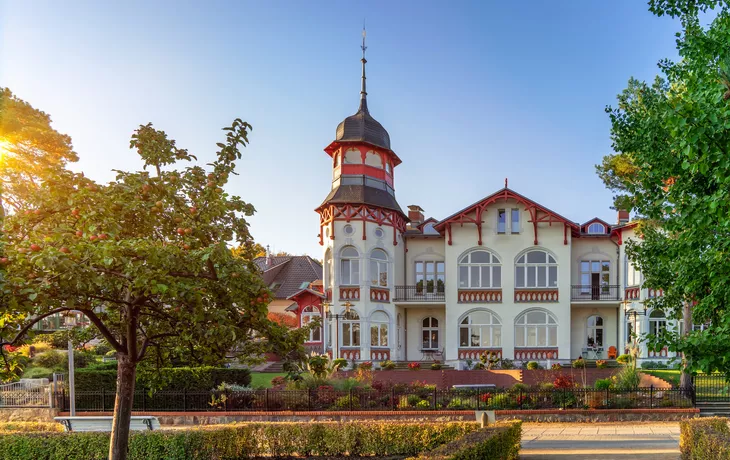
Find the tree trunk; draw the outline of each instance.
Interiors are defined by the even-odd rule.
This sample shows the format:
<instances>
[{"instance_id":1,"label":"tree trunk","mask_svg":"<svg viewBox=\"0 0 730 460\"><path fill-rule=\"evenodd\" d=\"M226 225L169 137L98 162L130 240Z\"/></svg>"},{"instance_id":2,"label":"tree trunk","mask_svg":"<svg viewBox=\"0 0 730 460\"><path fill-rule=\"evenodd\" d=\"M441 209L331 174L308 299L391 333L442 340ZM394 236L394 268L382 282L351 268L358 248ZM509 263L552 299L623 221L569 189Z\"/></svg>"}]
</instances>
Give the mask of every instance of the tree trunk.
<instances>
[{"instance_id":1,"label":"tree trunk","mask_svg":"<svg viewBox=\"0 0 730 460\"><path fill-rule=\"evenodd\" d=\"M685 301L683 304L683 308L684 336L686 336L693 330L692 313L692 307L691 302ZM691 375L685 372L688 365L688 363L685 356L682 360L682 372L680 378L680 388L684 391L691 391L692 387Z\"/></svg>"},{"instance_id":2,"label":"tree trunk","mask_svg":"<svg viewBox=\"0 0 730 460\"><path fill-rule=\"evenodd\" d=\"M131 416L134 398L136 371L136 365L128 354L118 353L118 367L117 388L109 452L109 460L126 460L128 452Z\"/></svg>"}]
</instances>

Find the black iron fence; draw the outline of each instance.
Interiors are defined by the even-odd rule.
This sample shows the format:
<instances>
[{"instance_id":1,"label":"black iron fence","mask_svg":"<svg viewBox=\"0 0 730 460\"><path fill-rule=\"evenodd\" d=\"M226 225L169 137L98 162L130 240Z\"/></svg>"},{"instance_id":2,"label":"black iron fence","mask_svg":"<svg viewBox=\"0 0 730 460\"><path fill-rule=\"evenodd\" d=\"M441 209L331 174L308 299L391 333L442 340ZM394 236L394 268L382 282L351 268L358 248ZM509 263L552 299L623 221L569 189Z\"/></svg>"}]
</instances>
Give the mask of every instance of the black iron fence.
<instances>
[{"instance_id":1,"label":"black iron fence","mask_svg":"<svg viewBox=\"0 0 730 460\"><path fill-rule=\"evenodd\" d=\"M427 387L404 391L392 390L337 390L327 387L308 390L261 390L239 391L175 392L161 391L153 393L138 390L134 399L134 410L141 411L344 411L360 410L387 411L420 410L522 410L545 409L624 409L687 408L693 406L692 395L680 389L639 388L631 390L566 388L562 389L534 390L495 389L441 390ZM113 411L115 394L111 392L76 392L76 411ZM58 406L67 412L69 406L68 395L64 392L59 394L61 400Z\"/></svg>"},{"instance_id":2,"label":"black iron fence","mask_svg":"<svg viewBox=\"0 0 730 460\"><path fill-rule=\"evenodd\" d=\"M692 377L692 381L696 396L696 400L702 402L707 401L730 402L730 381L725 374L699 374Z\"/></svg>"},{"instance_id":3,"label":"black iron fence","mask_svg":"<svg viewBox=\"0 0 730 460\"><path fill-rule=\"evenodd\" d=\"M620 285L571 285L571 300L582 301L616 301L620 300Z\"/></svg>"},{"instance_id":4,"label":"black iron fence","mask_svg":"<svg viewBox=\"0 0 730 460\"><path fill-rule=\"evenodd\" d=\"M445 301L445 287L442 285L426 285L424 286L417 285L413 286L395 286L395 301L431 302L441 302Z\"/></svg>"}]
</instances>

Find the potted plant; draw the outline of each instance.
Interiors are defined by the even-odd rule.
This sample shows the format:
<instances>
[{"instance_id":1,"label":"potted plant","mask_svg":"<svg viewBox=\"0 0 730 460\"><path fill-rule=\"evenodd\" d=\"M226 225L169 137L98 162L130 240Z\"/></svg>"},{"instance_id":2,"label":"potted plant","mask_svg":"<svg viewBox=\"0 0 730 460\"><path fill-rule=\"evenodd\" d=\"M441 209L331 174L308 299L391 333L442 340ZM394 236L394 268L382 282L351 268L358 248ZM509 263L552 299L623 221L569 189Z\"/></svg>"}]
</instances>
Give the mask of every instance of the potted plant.
<instances>
[{"instance_id":1,"label":"potted plant","mask_svg":"<svg viewBox=\"0 0 730 460\"><path fill-rule=\"evenodd\" d=\"M362 363L360 363L359 368L362 369L367 370L371 370L373 366L373 363L370 361L366 361Z\"/></svg>"},{"instance_id":2,"label":"potted plant","mask_svg":"<svg viewBox=\"0 0 730 460\"><path fill-rule=\"evenodd\" d=\"M607 367L607 363L606 360L597 360L596 363L596 367L600 369L603 369Z\"/></svg>"},{"instance_id":3,"label":"potted plant","mask_svg":"<svg viewBox=\"0 0 730 460\"><path fill-rule=\"evenodd\" d=\"M380 366L381 370L391 370L395 369L396 366L394 362L390 360L386 360L381 362L380 361Z\"/></svg>"},{"instance_id":4,"label":"potted plant","mask_svg":"<svg viewBox=\"0 0 730 460\"><path fill-rule=\"evenodd\" d=\"M409 370L416 371L420 370L420 363L416 362L412 362L408 364L408 366Z\"/></svg>"}]
</instances>

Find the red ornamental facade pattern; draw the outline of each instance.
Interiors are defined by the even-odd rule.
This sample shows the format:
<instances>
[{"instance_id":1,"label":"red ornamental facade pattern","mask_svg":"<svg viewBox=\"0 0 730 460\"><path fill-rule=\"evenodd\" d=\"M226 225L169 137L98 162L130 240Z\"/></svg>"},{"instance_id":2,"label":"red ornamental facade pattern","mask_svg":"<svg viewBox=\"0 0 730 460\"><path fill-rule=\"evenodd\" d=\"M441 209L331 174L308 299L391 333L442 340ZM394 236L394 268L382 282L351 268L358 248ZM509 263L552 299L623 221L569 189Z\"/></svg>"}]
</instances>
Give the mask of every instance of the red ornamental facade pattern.
<instances>
[{"instance_id":1,"label":"red ornamental facade pattern","mask_svg":"<svg viewBox=\"0 0 730 460\"><path fill-rule=\"evenodd\" d=\"M390 360L390 350L386 348L370 348L370 360L375 361L381 361Z\"/></svg>"},{"instance_id":2,"label":"red ornamental facade pattern","mask_svg":"<svg viewBox=\"0 0 730 460\"><path fill-rule=\"evenodd\" d=\"M514 298L515 303L532 303L555 302L559 301L558 289L540 289L536 290L532 289L515 289Z\"/></svg>"},{"instance_id":3,"label":"red ornamental facade pattern","mask_svg":"<svg viewBox=\"0 0 730 460\"><path fill-rule=\"evenodd\" d=\"M340 300L351 300L355 301L360 299L360 287L340 287Z\"/></svg>"},{"instance_id":4,"label":"red ornamental facade pattern","mask_svg":"<svg viewBox=\"0 0 730 460\"><path fill-rule=\"evenodd\" d=\"M459 348L458 353L459 359L462 360L468 359L475 360L479 360L482 355L486 353L491 354L491 356L500 359L502 358L502 348Z\"/></svg>"},{"instance_id":5,"label":"red ornamental facade pattern","mask_svg":"<svg viewBox=\"0 0 730 460\"><path fill-rule=\"evenodd\" d=\"M381 226L386 225L394 228L393 237L393 246L398 244L397 239L398 233L403 234L406 230L406 220L402 214L396 211L383 209L366 205L334 204L326 205L318 209L320 216L320 245L324 245L324 230L326 226L330 229L329 238L333 240L336 239L334 221L346 221L344 222L361 221L363 224L363 229L367 221ZM363 232L363 239L366 239L367 232Z\"/></svg>"},{"instance_id":6,"label":"red ornamental facade pattern","mask_svg":"<svg viewBox=\"0 0 730 460\"><path fill-rule=\"evenodd\" d=\"M371 287L370 290L370 300L377 302L390 302L390 290L388 289L375 288Z\"/></svg>"},{"instance_id":7,"label":"red ornamental facade pattern","mask_svg":"<svg viewBox=\"0 0 730 460\"><path fill-rule=\"evenodd\" d=\"M515 359L520 360L535 360L554 359L558 359L558 348L538 348L536 349L515 349Z\"/></svg>"},{"instance_id":8,"label":"red ornamental facade pattern","mask_svg":"<svg viewBox=\"0 0 730 460\"><path fill-rule=\"evenodd\" d=\"M638 300L640 297L640 292L641 288L639 287L634 287L630 288L626 288L625 291L625 299L628 300Z\"/></svg>"},{"instance_id":9,"label":"red ornamental facade pattern","mask_svg":"<svg viewBox=\"0 0 730 460\"><path fill-rule=\"evenodd\" d=\"M495 289L493 290L460 290L458 293L458 303L502 303L502 289Z\"/></svg>"}]
</instances>

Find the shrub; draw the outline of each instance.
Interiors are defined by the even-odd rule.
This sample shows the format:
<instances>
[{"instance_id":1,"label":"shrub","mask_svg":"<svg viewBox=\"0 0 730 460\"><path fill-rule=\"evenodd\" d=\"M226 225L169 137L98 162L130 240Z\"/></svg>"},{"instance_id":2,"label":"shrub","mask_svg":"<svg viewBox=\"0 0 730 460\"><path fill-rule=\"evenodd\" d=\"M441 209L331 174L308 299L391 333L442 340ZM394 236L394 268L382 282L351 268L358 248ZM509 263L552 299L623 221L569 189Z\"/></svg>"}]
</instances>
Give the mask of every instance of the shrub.
<instances>
[{"instance_id":1,"label":"shrub","mask_svg":"<svg viewBox=\"0 0 730 460\"><path fill-rule=\"evenodd\" d=\"M365 361L367 362L364 362L359 365L359 369L370 370L372 369L373 365L374 364L370 361Z\"/></svg>"},{"instance_id":2,"label":"shrub","mask_svg":"<svg viewBox=\"0 0 730 460\"><path fill-rule=\"evenodd\" d=\"M551 366L551 370L556 371L561 371L562 369L562 365L558 363L553 363Z\"/></svg>"},{"instance_id":3,"label":"shrub","mask_svg":"<svg viewBox=\"0 0 730 460\"><path fill-rule=\"evenodd\" d=\"M274 387L284 385L286 384L286 378L282 376L277 376L271 379L271 385Z\"/></svg>"},{"instance_id":4,"label":"shrub","mask_svg":"<svg viewBox=\"0 0 730 460\"><path fill-rule=\"evenodd\" d=\"M510 359L501 359L499 363L499 368L501 369L508 370L513 369L515 368L514 361Z\"/></svg>"},{"instance_id":5,"label":"shrub","mask_svg":"<svg viewBox=\"0 0 730 460\"><path fill-rule=\"evenodd\" d=\"M415 407L419 409L426 410L431 408L431 403L428 401L424 400L420 400L416 405Z\"/></svg>"},{"instance_id":6,"label":"shrub","mask_svg":"<svg viewBox=\"0 0 730 460\"><path fill-rule=\"evenodd\" d=\"M575 388L575 382L572 376L565 374L560 374L555 377L553 382L554 388L562 389L565 388Z\"/></svg>"},{"instance_id":7,"label":"shrub","mask_svg":"<svg viewBox=\"0 0 730 460\"><path fill-rule=\"evenodd\" d=\"M342 410L358 409L360 406L360 399L353 395L348 395L337 398L334 403L335 408Z\"/></svg>"},{"instance_id":8,"label":"shrub","mask_svg":"<svg viewBox=\"0 0 730 460\"><path fill-rule=\"evenodd\" d=\"M21 378L28 379L32 379L45 378L51 380L54 372L53 369L42 367L29 367L31 368L26 368Z\"/></svg>"},{"instance_id":9,"label":"shrub","mask_svg":"<svg viewBox=\"0 0 730 460\"><path fill-rule=\"evenodd\" d=\"M408 366L409 370L416 371L420 370L420 363L416 362L412 362L408 364Z\"/></svg>"},{"instance_id":10,"label":"shrub","mask_svg":"<svg viewBox=\"0 0 730 460\"><path fill-rule=\"evenodd\" d=\"M44 422L0 422L0 434L15 433L40 432L61 432L64 430L62 425L58 423Z\"/></svg>"},{"instance_id":11,"label":"shrub","mask_svg":"<svg viewBox=\"0 0 730 460\"><path fill-rule=\"evenodd\" d=\"M380 363L380 368L383 370L391 370L395 369L396 366L394 362L390 360L385 360Z\"/></svg>"},{"instance_id":12,"label":"shrub","mask_svg":"<svg viewBox=\"0 0 730 460\"><path fill-rule=\"evenodd\" d=\"M607 366L607 362L604 360L597 360L596 363L596 367L600 369L606 368Z\"/></svg>"},{"instance_id":13,"label":"shrub","mask_svg":"<svg viewBox=\"0 0 730 460\"><path fill-rule=\"evenodd\" d=\"M251 380L251 375L249 369L202 367L196 368L183 367L179 368L162 368L157 371L157 375L137 373L136 389L140 390L151 388L168 391L207 391L225 382L249 387ZM75 376L76 391L99 391L103 390L112 392L116 391L116 382L117 374L116 370L77 369Z\"/></svg>"},{"instance_id":14,"label":"shrub","mask_svg":"<svg viewBox=\"0 0 730 460\"><path fill-rule=\"evenodd\" d=\"M722 418L709 417L707 418L685 420L680 423L680 450L683 458L691 460L710 459L725 459L730 458L730 431L728 428L728 419Z\"/></svg>"},{"instance_id":15,"label":"shrub","mask_svg":"<svg viewBox=\"0 0 730 460\"><path fill-rule=\"evenodd\" d=\"M439 363L434 363L430 365L431 370L441 370L443 366Z\"/></svg>"},{"instance_id":16,"label":"shrub","mask_svg":"<svg viewBox=\"0 0 730 460\"><path fill-rule=\"evenodd\" d=\"M117 370L117 362L113 361L103 362L96 361L89 364L85 369L94 370Z\"/></svg>"},{"instance_id":17,"label":"shrub","mask_svg":"<svg viewBox=\"0 0 730 460\"><path fill-rule=\"evenodd\" d=\"M631 358L629 354L620 354L616 359L617 362L621 364L627 364L630 360Z\"/></svg>"},{"instance_id":18,"label":"shrub","mask_svg":"<svg viewBox=\"0 0 730 460\"><path fill-rule=\"evenodd\" d=\"M541 366L540 366L538 362L534 361L529 361L526 366L528 370L535 370L540 369Z\"/></svg>"},{"instance_id":19,"label":"shrub","mask_svg":"<svg viewBox=\"0 0 730 460\"><path fill-rule=\"evenodd\" d=\"M338 369L345 369L347 366L347 360L343 358L338 358L333 360L333 364L335 367L336 365Z\"/></svg>"},{"instance_id":20,"label":"shrub","mask_svg":"<svg viewBox=\"0 0 730 460\"><path fill-rule=\"evenodd\" d=\"M609 378L605 379L599 379L595 381L594 388L597 389L602 390L609 389L613 387L613 381Z\"/></svg>"},{"instance_id":21,"label":"shrub","mask_svg":"<svg viewBox=\"0 0 730 460\"><path fill-rule=\"evenodd\" d=\"M112 351L112 348L106 340L102 340L92 348L92 351L95 355L102 356L106 355L109 351Z\"/></svg>"},{"instance_id":22,"label":"shrub","mask_svg":"<svg viewBox=\"0 0 730 460\"><path fill-rule=\"evenodd\" d=\"M623 367L619 373L615 375L616 381L616 388L624 390L633 389L638 387L640 383L641 378L640 374L637 369L636 369L631 366Z\"/></svg>"},{"instance_id":23,"label":"shrub","mask_svg":"<svg viewBox=\"0 0 730 460\"><path fill-rule=\"evenodd\" d=\"M488 402L487 409L494 410L504 409L509 407L513 404L509 394L504 393L494 394L491 398L490 397Z\"/></svg>"},{"instance_id":24,"label":"shrub","mask_svg":"<svg viewBox=\"0 0 730 460\"><path fill-rule=\"evenodd\" d=\"M529 386L525 384L521 383L516 383L510 388L509 393L516 394L520 393L521 392L526 392L529 388Z\"/></svg>"},{"instance_id":25,"label":"shrub","mask_svg":"<svg viewBox=\"0 0 730 460\"><path fill-rule=\"evenodd\" d=\"M457 410L462 410L473 409L475 408L474 403L470 398L464 398L456 397L451 399L447 406L448 409Z\"/></svg>"},{"instance_id":26,"label":"shrub","mask_svg":"<svg viewBox=\"0 0 730 460\"><path fill-rule=\"evenodd\" d=\"M428 449L433 449L479 429L477 423L366 423L252 423L205 427L191 430L166 430L133 432L130 437L129 458L151 460L179 460L240 459L257 457L281 458L295 455L333 457L348 454L353 457L366 456L411 456ZM109 433L31 433L3 435L0 445L0 459L102 459L108 456Z\"/></svg>"},{"instance_id":27,"label":"shrub","mask_svg":"<svg viewBox=\"0 0 730 460\"><path fill-rule=\"evenodd\" d=\"M49 351L36 355L33 359L33 364L39 367L52 368L61 366L65 360L65 356L61 352L54 350L49 350Z\"/></svg>"},{"instance_id":28,"label":"shrub","mask_svg":"<svg viewBox=\"0 0 730 460\"><path fill-rule=\"evenodd\" d=\"M414 458L418 460L442 460L449 459L458 460L481 459L500 459L509 460L518 459L521 440L521 421L501 423L467 434L460 438Z\"/></svg>"},{"instance_id":29,"label":"shrub","mask_svg":"<svg viewBox=\"0 0 730 460\"><path fill-rule=\"evenodd\" d=\"M95 356L89 352L77 350L74 350L74 366L76 369L85 368L90 364L95 362ZM62 366L68 370L68 354L64 354Z\"/></svg>"},{"instance_id":30,"label":"shrub","mask_svg":"<svg viewBox=\"0 0 730 460\"><path fill-rule=\"evenodd\" d=\"M641 363L641 368L644 369L656 369L658 363L653 361L643 361L645 362Z\"/></svg>"},{"instance_id":31,"label":"shrub","mask_svg":"<svg viewBox=\"0 0 730 460\"><path fill-rule=\"evenodd\" d=\"M550 391L554 389L555 387L554 383L548 382L544 382L539 384L539 389L543 391Z\"/></svg>"},{"instance_id":32,"label":"shrub","mask_svg":"<svg viewBox=\"0 0 730 460\"><path fill-rule=\"evenodd\" d=\"M575 368L585 368L586 364L585 365L585 360L581 357L580 357L572 362L572 367Z\"/></svg>"}]
</instances>

